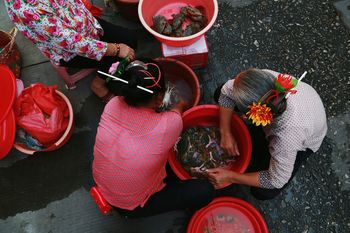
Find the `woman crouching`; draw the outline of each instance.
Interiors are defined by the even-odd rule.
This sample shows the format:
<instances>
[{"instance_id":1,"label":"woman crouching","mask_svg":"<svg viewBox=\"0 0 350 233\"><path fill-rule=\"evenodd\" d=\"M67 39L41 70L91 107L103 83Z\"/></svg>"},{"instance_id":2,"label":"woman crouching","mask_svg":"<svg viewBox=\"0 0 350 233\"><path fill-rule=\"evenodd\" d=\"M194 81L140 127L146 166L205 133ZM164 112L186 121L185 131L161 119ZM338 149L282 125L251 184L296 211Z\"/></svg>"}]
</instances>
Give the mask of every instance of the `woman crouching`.
<instances>
[{"instance_id":1,"label":"woman crouching","mask_svg":"<svg viewBox=\"0 0 350 233\"><path fill-rule=\"evenodd\" d=\"M220 119L221 145L229 154L239 156L238 147L231 131L231 117L234 112L247 121L253 142L253 150L252 159L246 174L239 174L235 172L222 169L213 169L209 171L211 182L218 188L222 187L226 182L252 186L251 192L258 199L270 199L278 195L287 185L296 173L301 164L309 155L318 150L327 132L326 115L322 101L316 91L308 84L295 79L288 75L284 75L270 70L250 69L239 73L236 78L229 81L216 93L220 107Z\"/></svg>"},{"instance_id":2,"label":"woman crouching","mask_svg":"<svg viewBox=\"0 0 350 233\"><path fill-rule=\"evenodd\" d=\"M162 103L166 88L165 80L160 68L155 61L137 60L128 64L119 63L113 72L116 77L105 80L111 91L119 95L110 100L104 110L98 127L94 149L93 176L96 183L105 199L122 215L130 217L143 217L169 211L188 208L194 210L203 207L212 200L214 193L214 187L206 180L195 180L181 181L167 177L166 167L169 150L173 148L182 130L183 125L181 115L185 104L182 100L171 111L161 112L156 111Z\"/></svg>"}]
</instances>

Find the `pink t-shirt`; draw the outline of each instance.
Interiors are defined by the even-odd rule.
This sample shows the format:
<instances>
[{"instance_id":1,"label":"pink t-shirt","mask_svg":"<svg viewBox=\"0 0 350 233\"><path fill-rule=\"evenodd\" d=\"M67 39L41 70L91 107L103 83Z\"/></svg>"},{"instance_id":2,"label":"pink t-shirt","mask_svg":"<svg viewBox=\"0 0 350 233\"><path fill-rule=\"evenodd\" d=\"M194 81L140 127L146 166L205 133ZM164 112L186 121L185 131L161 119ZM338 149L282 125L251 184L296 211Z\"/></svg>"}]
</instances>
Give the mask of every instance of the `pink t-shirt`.
<instances>
[{"instance_id":1,"label":"pink t-shirt","mask_svg":"<svg viewBox=\"0 0 350 233\"><path fill-rule=\"evenodd\" d=\"M123 209L132 210L139 206L143 207L146 202L151 195L159 191L166 185L162 181L166 176L165 167L169 151L175 144L182 130L182 119L180 114L172 111L160 113L156 113L154 110L143 108L137 108L127 105L124 101L122 97L114 97L106 106L102 115L97 132L94 150L93 175L95 181L105 199L112 205Z\"/></svg>"}]
</instances>

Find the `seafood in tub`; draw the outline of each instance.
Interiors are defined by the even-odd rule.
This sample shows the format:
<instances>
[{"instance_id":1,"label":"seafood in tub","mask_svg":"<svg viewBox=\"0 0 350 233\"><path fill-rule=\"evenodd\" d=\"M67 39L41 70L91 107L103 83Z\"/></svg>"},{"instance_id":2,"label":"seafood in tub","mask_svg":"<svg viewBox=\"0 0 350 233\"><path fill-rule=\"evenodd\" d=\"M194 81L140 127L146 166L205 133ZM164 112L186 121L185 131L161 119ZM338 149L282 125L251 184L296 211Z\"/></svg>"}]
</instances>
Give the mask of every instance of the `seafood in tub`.
<instances>
[{"instance_id":1,"label":"seafood in tub","mask_svg":"<svg viewBox=\"0 0 350 233\"><path fill-rule=\"evenodd\" d=\"M179 13L172 15L170 19L166 19L166 17L162 15L155 15L152 20L153 20L153 29L159 33L168 36L179 37L183 37L192 35L199 32L205 27L207 23L207 19L203 12L202 7L194 7L187 5L189 6L184 6L179 9Z\"/></svg>"}]
</instances>

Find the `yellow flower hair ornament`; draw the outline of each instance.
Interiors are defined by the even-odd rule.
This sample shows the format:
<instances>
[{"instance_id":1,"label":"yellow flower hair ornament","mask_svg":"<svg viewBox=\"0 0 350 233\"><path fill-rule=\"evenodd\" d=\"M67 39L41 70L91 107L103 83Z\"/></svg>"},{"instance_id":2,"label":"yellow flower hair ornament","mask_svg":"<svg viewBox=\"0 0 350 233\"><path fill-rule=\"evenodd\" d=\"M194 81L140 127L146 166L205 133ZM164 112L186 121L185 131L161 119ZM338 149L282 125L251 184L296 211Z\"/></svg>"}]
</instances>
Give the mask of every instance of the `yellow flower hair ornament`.
<instances>
[{"instance_id":1,"label":"yellow flower hair ornament","mask_svg":"<svg viewBox=\"0 0 350 233\"><path fill-rule=\"evenodd\" d=\"M261 105L260 101L259 103L253 103L252 105L248 106L249 111L246 114L249 120L251 120L252 124L254 124L257 126L261 125L263 126L267 126L265 125L270 124L273 118L272 111L271 113L271 108L266 106L266 104Z\"/></svg>"},{"instance_id":2,"label":"yellow flower hair ornament","mask_svg":"<svg viewBox=\"0 0 350 233\"><path fill-rule=\"evenodd\" d=\"M248 112L245 113L247 117L246 122L249 124L254 124L259 127L260 125L265 126L272 123L273 118L273 114L279 113L278 107L271 99L276 98L278 103L279 98L283 98L287 99L290 94L295 94L296 92L295 88L305 76L307 72L305 71L302 75L298 80L294 80L290 75L281 74L276 77L275 82L275 88L267 92L257 103L253 102L254 103L248 106Z\"/></svg>"}]
</instances>

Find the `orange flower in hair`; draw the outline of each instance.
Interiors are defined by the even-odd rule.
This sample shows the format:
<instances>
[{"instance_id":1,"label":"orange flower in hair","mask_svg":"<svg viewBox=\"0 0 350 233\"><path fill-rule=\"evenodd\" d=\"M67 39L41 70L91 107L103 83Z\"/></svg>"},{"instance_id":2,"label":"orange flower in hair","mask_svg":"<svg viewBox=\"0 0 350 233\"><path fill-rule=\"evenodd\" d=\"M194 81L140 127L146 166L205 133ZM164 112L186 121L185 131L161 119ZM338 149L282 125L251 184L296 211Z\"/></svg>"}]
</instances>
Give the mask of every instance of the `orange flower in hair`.
<instances>
[{"instance_id":1,"label":"orange flower in hair","mask_svg":"<svg viewBox=\"0 0 350 233\"><path fill-rule=\"evenodd\" d=\"M246 114L251 121L252 119L252 123L259 127L260 123L262 126L266 126L266 125L271 123L273 116L271 112L271 108L266 106L266 104L261 105L260 101L259 103L253 103L253 105L248 106L249 111Z\"/></svg>"}]
</instances>

